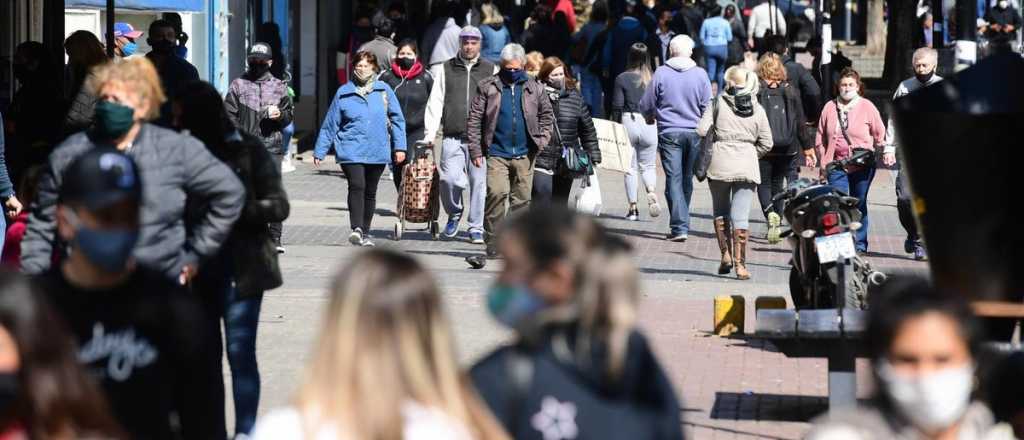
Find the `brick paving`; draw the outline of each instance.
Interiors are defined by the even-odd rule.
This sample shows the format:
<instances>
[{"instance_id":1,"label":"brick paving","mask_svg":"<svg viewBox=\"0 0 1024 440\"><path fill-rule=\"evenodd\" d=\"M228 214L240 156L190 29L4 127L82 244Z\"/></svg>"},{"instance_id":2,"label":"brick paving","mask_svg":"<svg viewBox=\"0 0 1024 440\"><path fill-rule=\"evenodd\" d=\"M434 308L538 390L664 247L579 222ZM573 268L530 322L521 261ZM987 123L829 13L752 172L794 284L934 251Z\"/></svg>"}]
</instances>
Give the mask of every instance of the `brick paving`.
<instances>
[{"instance_id":1,"label":"brick paving","mask_svg":"<svg viewBox=\"0 0 1024 440\"><path fill-rule=\"evenodd\" d=\"M753 299L761 295L788 296L787 288L789 251L784 244L769 245L762 238L765 227L758 206L752 207L752 242L748 257L753 279L747 282L716 274L718 251L713 235L710 200L706 184L696 184L690 238L685 244L671 243L661 239L667 231L667 214L657 219L646 218L641 206L642 222L623 221L626 205L621 175L601 173L605 209L600 220L613 231L625 235L635 246L637 263L643 278L643 299L639 319L683 400L685 428L689 438L706 439L759 438L797 439L808 430L808 420L827 409L825 359L788 359L771 344L741 336L723 338L712 335L713 297L721 294L744 295L747 299L747 329L753 328ZM348 227L344 180L331 164L316 170L300 160L297 171L284 176L294 213L285 225L284 240L289 252L282 258L286 286L267 295L261 321L259 353L265 388L261 411L288 402L313 339L323 304L323 291L333 271L357 250L347 244ZM495 264L482 271L469 270L461 258L483 250L464 241L432 241L425 232L409 231L401 242L389 240L394 221L395 189L389 180L380 182L378 212L373 231L379 246L392 246L417 255L432 270L442 286L463 361L468 363L508 338L508 332L491 322L482 304L483 291L494 275ZM881 170L875 180L870 196L871 224L869 261L884 272L926 274L927 265L912 260L902 250L904 235L897 218L892 175ZM859 394L868 394L870 378L866 363L858 364Z\"/></svg>"}]
</instances>

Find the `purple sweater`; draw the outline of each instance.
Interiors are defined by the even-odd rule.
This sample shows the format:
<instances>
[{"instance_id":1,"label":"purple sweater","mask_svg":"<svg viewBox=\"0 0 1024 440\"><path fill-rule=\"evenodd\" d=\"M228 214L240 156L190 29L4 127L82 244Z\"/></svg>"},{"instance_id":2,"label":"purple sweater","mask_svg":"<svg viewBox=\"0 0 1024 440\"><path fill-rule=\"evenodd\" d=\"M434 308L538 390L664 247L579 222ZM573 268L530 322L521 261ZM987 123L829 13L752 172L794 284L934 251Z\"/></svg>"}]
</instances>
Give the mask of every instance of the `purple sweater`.
<instances>
[{"instance_id":1,"label":"purple sweater","mask_svg":"<svg viewBox=\"0 0 1024 440\"><path fill-rule=\"evenodd\" d=\"M659 133L669 133L695 130L711 98L711 85L706 71L698 66L689 58L676 57L671 59L664 65L658 68L640 103L640 110L645 116L656 116Z\"/></svg>"}]
</instances>

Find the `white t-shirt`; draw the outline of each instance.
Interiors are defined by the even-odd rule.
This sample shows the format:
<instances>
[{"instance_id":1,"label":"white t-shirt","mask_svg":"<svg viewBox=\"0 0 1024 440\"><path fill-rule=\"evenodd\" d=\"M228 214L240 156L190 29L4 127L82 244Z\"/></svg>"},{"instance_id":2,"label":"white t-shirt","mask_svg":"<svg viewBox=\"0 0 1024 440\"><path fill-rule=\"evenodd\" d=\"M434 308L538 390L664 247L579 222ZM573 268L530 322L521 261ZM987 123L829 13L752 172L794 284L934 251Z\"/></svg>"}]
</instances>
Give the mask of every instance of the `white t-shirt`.
<instances>
[{"instance_id":1,"label":"white t-shirt","mask_svg":"<svg viewBox=\"0 0 1024 440\"><path fill-rule=\"evenodd\" d=\"M401 408L404 422L403 435L404 440L472 440L470 434L462 424L437 409L426 407L414 402L408 402ZM305 439L301 413L292 406L272 411L257 422L252 435L254 440L335 440L344 439L339 434L337 427L328 425L320 428L313 438Z\"/></svg>"}]
</instances>

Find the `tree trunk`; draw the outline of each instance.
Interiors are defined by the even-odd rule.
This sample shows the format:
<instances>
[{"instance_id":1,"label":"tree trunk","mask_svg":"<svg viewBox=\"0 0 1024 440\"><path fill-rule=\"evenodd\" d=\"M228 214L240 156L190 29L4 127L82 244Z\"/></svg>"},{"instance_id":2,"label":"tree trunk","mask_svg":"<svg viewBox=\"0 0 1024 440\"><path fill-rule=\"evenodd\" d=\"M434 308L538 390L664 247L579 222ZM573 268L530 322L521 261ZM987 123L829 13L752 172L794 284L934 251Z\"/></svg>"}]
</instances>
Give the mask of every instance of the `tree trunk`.
<instances>
[{"instance_id":1,"label":"tree trunk","mask_svg":"<svg viewBox=\"0 0 1024 440\"><path fill-rule=\"evenodd\" d=\"M894 90L900 81L910 76L912 72L911 61L912 53L915 47L915 43L918 39L918 33L922 32L916 18L916 2L903 0L889 2L889 29L885 51L885 58L883 76L884 83L889 89Z\"/></svg>"},{"instance_id":2,"label":"tree trunk","mask_svg":"<svg viewBox=\"0 0 1024 440\"><path fill-rule=\"evenodd\" d=\"M865 51L865 55L872 56L879 56L885 53L886 41L886 25L884 17L885 0L868 0L867 15L867 43ZM890 8L894 6L893 3L906 2L910 0L897 0L895 1L890 1Z\"/></svg>"}]
</instances>

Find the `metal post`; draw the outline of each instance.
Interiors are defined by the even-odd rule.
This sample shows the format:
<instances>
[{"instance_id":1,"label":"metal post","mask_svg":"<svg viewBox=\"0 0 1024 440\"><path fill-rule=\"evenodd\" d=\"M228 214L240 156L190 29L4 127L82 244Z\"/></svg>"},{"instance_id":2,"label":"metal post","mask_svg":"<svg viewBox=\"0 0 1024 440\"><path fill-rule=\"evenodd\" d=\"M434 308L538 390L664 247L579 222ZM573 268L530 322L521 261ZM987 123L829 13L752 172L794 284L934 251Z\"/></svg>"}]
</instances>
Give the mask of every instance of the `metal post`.
<instances>
[{"instance_id":1,"label":"metal post","mask_svg":"<svg viewBox=\"0 0 1024 440\"><path fill-rule=\"evenodd\" d=\"M945 35L944 31L945 13L942 0L937 0L932 3L933 31L933 48L940 49L945 47Z\"/></svg>"},{"instance_id":2,"label":"metal post","mask_svg":"<svg viewBox=\"0 0 1024 440\"><path fill-rule=\"evenodd\" d=\"M820 73L822 81L822 89L827 93L831 94L832 90L832 72L831 65L832 33L831 16L830 9L833 0L821 0L821 28L819 32L822 42L820 69ZM830 95L823 95L823 97L830 97Z\"/></svg>"},{"instance_id":3,"label":"metal post","mask_svg":"<svg viewBox=\"0 0 1024 440\"><path fill-rule=\"evenodd\" d=\"M113 58L114 56L114 49L116 45L114 36L115 10L115 0L106 0L106 9L105 13L106 17L106 39L107 43L106 48L108 57Z\"/></svg>"}]
</instances>

